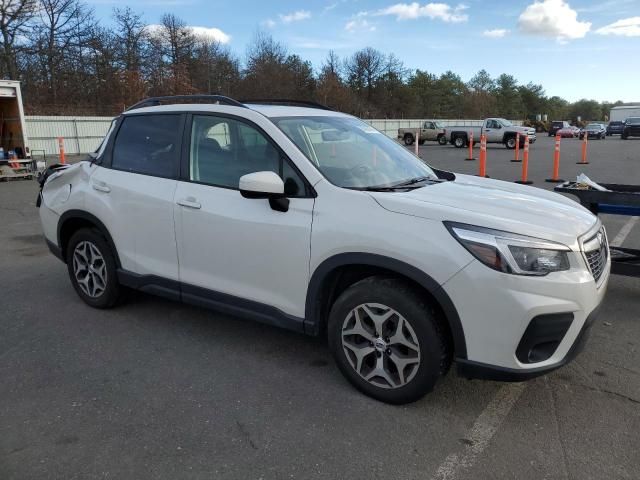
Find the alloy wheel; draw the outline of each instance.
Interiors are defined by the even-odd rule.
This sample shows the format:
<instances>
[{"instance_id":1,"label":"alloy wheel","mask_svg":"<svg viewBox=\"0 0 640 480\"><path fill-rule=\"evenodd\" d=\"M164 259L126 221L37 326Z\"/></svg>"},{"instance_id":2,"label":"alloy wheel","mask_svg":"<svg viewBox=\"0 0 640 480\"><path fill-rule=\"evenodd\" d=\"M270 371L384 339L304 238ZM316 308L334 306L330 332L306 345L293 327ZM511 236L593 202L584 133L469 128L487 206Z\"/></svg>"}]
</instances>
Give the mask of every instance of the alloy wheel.
<instances>
[{"instance_id":1,"label":"alloy wheel","mask_svg":"<svg viewBox=\"0 0 640 480\"><path fill-rule=\"evenodd\" d=\"M107 269L105 261L101 253L94 243L85 240L78 243L73 252L73 270L77 284L86 295L92 298L97 298L105 291L107 284Z\"/></svg>"},{"instance_id":2,"label":"alloy wheel","mask_svg":"<svg viewBox=\"0 0 640 480\"><path fill-rule=\"evenodd\" d=\"M341 335L343 350L352 368L364 379L375 386L388 389L399 388L409 383L417 373L420 363L420 347L417 336L410 323L399 313L390 307L376 303L365 303L356 307L349 312L343 323Z\"/></svg>"}]
</instances>

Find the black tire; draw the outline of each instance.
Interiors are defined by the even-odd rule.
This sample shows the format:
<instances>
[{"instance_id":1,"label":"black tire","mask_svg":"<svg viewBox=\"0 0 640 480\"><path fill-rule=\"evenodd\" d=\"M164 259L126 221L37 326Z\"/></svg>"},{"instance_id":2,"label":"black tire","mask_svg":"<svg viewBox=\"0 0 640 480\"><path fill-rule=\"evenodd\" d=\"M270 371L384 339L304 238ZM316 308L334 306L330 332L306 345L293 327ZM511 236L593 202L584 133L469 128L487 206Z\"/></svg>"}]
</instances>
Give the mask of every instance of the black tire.
<instances>
[{"instance_id":1,"label":"black tire","mask_svg":"<svg viewBox=\"0 0 640 480\"><path fill-rule=\"evenodd\" d=\"M116 305L122 297L122 289L118 282L117 275L117 267L114 253L103 235L98 231L93 229L83 228L73 234L68 244L66 254L68 271L71 282L79 296L84 302L93 307L103 309L110 308ZM106 270L106 284L103 290L99 295L92 297L83 291L74 272L74 253L77 246L82 242L88 242L94 246L102 257Z\"/></svg>"},{"instance_id":2,"label":"black tire","mask_svg":"<svg viewBox=\"0 0 640 480\"><path fill-rule=\"evenodd\" d=\"M621 134L621 140L626 140L627 138L628 137L623 134Z\"/></svg>"},{"instance_id":3,"label":"black tire","mask_svg":"<svg viewBox=\"0 0 640 480\"><path fill-rule=\"evenodd\" d=\"M504 143L506 148L509 149L515 149L516 145L516 138L514 137L510 137L506 139Z\"/></svg>"},{"instance_id":4,"label":"black tire","mask_svg":"<svg viewBox=\"0 0 640 480\"><path fill-rule=\"evenodd\" d=\"M462 148L466 147L468 143L467 139L465 135L458 135L454 138L453 143L456 148Z\"/></svg>"},{"instance_id":5,"label":"black tire","mask_svg":"<svg viewBox=\"0 0 640 480\"><path fill-rule=\"evenodd\" d=\"M410 146L414 143L414 139L413 135L407 133L404 137L404 141L405 145Z\"/></svg>"},{"instance_id":6,"label":"black tire","mask_svg":"<svg viewBox=\"0 0 640 480\"><path fill-rule=\"evenodd\" d=\"M446 336L433 308L428 302L424 295L419 293L411 284L402 280L379 276L365 279L353 285L341 294L332 307L328 322L328 339L330 348L338 367L348 381L364 394L381 401L392 404L404 404L418 400L433 389L439 378L447 372L451 362L451 355ZM406 384L395 388L385 388L373 384L363 378L351 364L342 342L343 323L352 310L366 303L376 303L388 306L404 317L414 331L419 344L420 360L413 376ZM374 361L385 353L376 352L369 354L370 361Z\"/></svg>"},{"instance_id":7,"label":"black tire","mask_svg":"<svg viewBox=\"0 0 640 480\"><path fill-rule=\"evenodd\" d=\"M438 144L442 146L446 145L447 143L447 139L445 135L442 135L438 137Z\"/></svg>"},{"instance_id":8,"label":"black tire","mask_svg":"<svg viewBox=\"0 0 640 480\"><path fill-rule=\"evenodd\" d=\"M425 140L421 140L418 142L420 146L424 145L425 144Z\"/></svg>"}]
</instances>

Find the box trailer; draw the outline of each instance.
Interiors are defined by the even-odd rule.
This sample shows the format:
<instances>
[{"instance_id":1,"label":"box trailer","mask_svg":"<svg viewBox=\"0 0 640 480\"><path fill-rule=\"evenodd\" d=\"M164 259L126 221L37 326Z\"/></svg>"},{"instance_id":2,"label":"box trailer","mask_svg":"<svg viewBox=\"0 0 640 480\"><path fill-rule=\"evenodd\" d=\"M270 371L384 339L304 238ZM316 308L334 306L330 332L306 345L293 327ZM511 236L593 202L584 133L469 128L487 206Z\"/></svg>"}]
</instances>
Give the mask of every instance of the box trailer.
<instances>
[{"instance_id":1,"label":"box trailer","mask_svg":"<svg viewBox=\"0 0 640 480\"><path fill-rule=\"evenodd\" d=\"M630 117L640 117L640 105L634 105L632 106L618 106L611 108L609 121L624 121Z\"/></svg>"},{"instance_id":2,"label":"box trailer","mask_svg":"<svg viewBox=\"0 0 640 480\"><path fill-rule=\"evenodd\" d=\"M20 82L9 80L0 80L0 179L32 177L35 173L28 145L23 106L20 86Z\"/></svg>"}]
</instances>

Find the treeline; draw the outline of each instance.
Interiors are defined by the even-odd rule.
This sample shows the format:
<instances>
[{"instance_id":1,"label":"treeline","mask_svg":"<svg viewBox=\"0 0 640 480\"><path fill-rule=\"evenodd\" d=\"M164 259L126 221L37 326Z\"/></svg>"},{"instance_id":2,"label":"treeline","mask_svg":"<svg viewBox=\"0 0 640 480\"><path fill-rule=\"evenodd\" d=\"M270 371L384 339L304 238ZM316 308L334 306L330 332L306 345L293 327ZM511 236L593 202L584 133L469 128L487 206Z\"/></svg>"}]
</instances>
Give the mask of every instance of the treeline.
<instances>
[{"instance_id":1,"label":"treeline","mask_svg":"<svg viewBox=\"0 0 640 480\"><path fill-rule=\"evenodd\" d=\"M451 71L438 75L422 70L410 70L394 54L386 55L372 48L365 48L344 59L330 51L322 65L317 68L265 33L257 33L241 59L211 37L198 35L174 14L164 14L159 25L147 26L140 15L128 7L113 9L113 24L107 29L95 18L91 9L79 0L0 0L0 77L21 80L27 114L56 115L113 115L146 96L203 93L220 93L240 99L261 98L283 98L316 101L366 118L480 118L497 115L513 119L534 119L537 114L547 114L550 119L604 119L612 105L589 100L570 103L557 96L547 97L542 86L531 83L522 86L509 73L493 78L483 69L467 82Z\"/></svg>"}]
</instances>

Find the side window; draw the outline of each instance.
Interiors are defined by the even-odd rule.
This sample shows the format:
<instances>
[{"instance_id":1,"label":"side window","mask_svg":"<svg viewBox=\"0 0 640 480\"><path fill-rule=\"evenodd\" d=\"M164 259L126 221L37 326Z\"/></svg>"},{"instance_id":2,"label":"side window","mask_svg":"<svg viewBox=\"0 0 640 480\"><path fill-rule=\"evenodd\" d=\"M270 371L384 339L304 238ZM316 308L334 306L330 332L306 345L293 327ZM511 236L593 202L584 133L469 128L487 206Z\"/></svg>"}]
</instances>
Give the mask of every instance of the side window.
<instances>
[{"instance_id":1,"label":"side window","mask_svg":"<svg viewBox=\"0 0 640 480\"><path fill-rule=\"evenodd\" d=\"M305 184L295 170L282 158L277 148L269 142L262 132L247 124L230 118L205 115L194 115L191 132L190 155L190 180L215 186L238 189L240 176L260 171L271 171L281 176L285 184L285 194L290 197L305 196Z\"/></svg>"},{"instance_id":2,"label":"side window","mask_svg":"<svg viewBox=\"0 0 640 480\"><path fill-rule=\"evenodd\" d=\"M434 127L432 122L426 122L425 125L425 129L433 129Z\"/></svg>"},{"instance_id":3,"label":"side window","mask_svg":"<svg viewBox=\"0 0 640 480\"><path fill-rule=\"evenodd\" d=\"M114 143L112 163L112 168L137 173L167 178L173 178L177 172L179 161L182 118L180 115L158 115L138 115L126 116L121 125Z\"/></svg>"}]
</instances>

